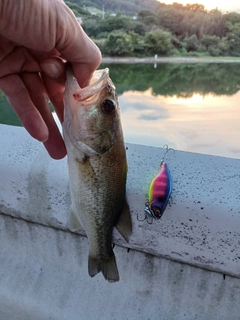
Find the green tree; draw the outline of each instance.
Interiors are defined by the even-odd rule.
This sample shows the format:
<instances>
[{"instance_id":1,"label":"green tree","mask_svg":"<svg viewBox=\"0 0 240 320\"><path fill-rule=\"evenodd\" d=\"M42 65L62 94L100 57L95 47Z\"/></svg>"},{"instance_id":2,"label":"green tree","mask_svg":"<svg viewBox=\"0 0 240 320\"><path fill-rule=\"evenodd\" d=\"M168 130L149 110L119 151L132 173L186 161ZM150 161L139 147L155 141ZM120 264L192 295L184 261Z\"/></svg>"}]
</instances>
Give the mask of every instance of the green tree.
<instances>
[{"instance_id":1,"label":"green tree","mask_svg":"<svg viewBox=\"0 0 240 320\"><path fill-rule=\"evenodd\" d=\"M140 35L145 35L145 31L146 32L144 24L138 21L134 21L134 24L133 22L131 30L136 33Z\"/></svg>"},{"instance_id":2,"label":"green tree","mask_svg":"<svg viewBox=\"0 0 240 320\"><path fill-rule=\"evenodd\" d=\"M85 16L89 16L91 15L89 11L88 10L83 8L77 4L75 3L69 2L71 1L67 1L65 2L69 8L73 11L76 16L80 16L81 17Z\"/></svg>"},{"instance_id":3,"label":"green tree","mask_svg":"<svg viewBox=\"0 0 240 320\"><path fill-rule=\"evenodd\" d=\"M222 56L223 54L223 56L228 54L229 52L229 41L228 43L227 37L223 37L219 42L218 45L219 50L220 48L221 54Z\"/></svg>"},{"instance_id":4,"label":"green tree","mask_svg":"<svg viewBox=\"0 0 240 320\"><path fill-rule=\"evenodd\" d=\"M151 16L149 17L154 17L155 15L152 11L148 10L143 10L139 11L137 16L139 20L144 20L145 18Z\"/></svg>"},{"instance_id":5,"label":"green tree","mask_svg":"<svg viewBox=\"0 0 240 320\"><path fill-rule=\"evenodd\" d=\"M216 46L219 43L220 39L220 38L214 35L203 35L202 40L201 38L201 43L207 48L212 45Z\"/></svg>"},{"instance_id":6,"label":"green tree","mask_svg":"<svg viewBox=\"0 0 240 320\"><path fill-rule=\"evenodd\" d=\"M229 13L228 13L223 16L225 23L230 22L231 24L240 23L240 14L235 12L231 12Z\"/></svg>"},{"instance_id":7,"label":"green tree","mask_svg":"<svg viewBox=\"0 0 240 320\"><path fill-rule=\"evenodd\" d=\"M128 30L128 26L132 21L133 20L128 17L124 17L120 15L116 15L118 16L108 16L104 19L97 18L94 24L92 18L90 24L88 21L84 21L83 26L85 31L87 32L89 36L97 38L100 33L110 33L115 30L119 31L120 30L124 31Z\"/></svg>"},{"instance_id":8,"label":"green tree","mask_svg":"<svg viewBox=\"0 0 240 320\"><path fill-rule=\"evenodd\" d=\"M100 21L99 26L102 32L103 31L111 32L114 30L127 30L129 21L130 19L119 14L120 15L114 16L110 16Z\"/></svg>"},{"instance_id":9,"label":"green tree","mask_svg":"<svg viewBox=\"0 0 240 320\"><path fill-rule=\"evenodd\" d=\"M201 44L205 46L209 53L213 56L218 56L222 54L222 50L224 49L223 44L222 42L222 47L219 46L221 39L218 37L214 35L204 35L201 40Z\"/></svg>"},{"instance_id":10,"label":"green tree","mask_svg":"<svg viewBox=\"0 0 240 320\"><path fill-rule=\"evenodd\" d=\"M238 56L240 56L240 23L235 23L233 24L229 22L226 24L228 30L227 35L228 42L229 44L229 48L230 54Z\"/></svg>"},{"instance_id":11,"label":"green tree","mask_svg":"<svg viewBox=\"0 0 240 320\"><path fill-rule=\"evenodd\" d=\"M153 55L154 54L164 55L168 53L171 49L172 47L171 36L172 35L168 32L160 29L156 29L146 34L144 38L148 53Z\"/></svg>"},{"instance_id":12,"label":"green tree","mask_svg":"<svg viewBox=\"0 0 240 320\"><path fill-rule=\"evenodd\" d=\"M195 34L189 37L184 39L184 41L186 45L186 49L188 52L191 51L196 51L198 47L198 39L196 35Z\"/></svg>"},{"instance_id":13,"label":"green tree","mask_svg":"<svg viewBox=\"0 0 240 320\"><path fill-rule=\"evenodd\" d=\"M134 48L131 35L128 35L127 33L120 31L114 31L109 34L109 35L107 39L103 48L103 53L104 53L111 56L118 56L131 55L131 52L132 54Z\"/></svg>"},{"instance_id":14,"label":"green tree","mask_svg":"<svg viewBox=\"0 0 240 320\"><path fill-rule=\"evenodd\" d=\"M146 25L157 25L158 23L158 19L157 17L152 11L148 10L142 10L138 12L138 20L145 24Z\"/></svg>"},{"instance_id":15,"label":"green tree","mask_svg":"<svg viewBox=\"0 0 240 320\"><path fill-rule=\"evenodd\" d=\"M225 24L223 16L221 12L217 9L214 9L208 12L210 31L209 29L208 34L215 35L221 37L223 37L225 34Z\"/></svg>"},{"instance_id":16,"label":"green tree","mask_svg":"<svg viewBox=\"0 0 240 320\"><path fill-rule=\"evenodd\" d=\"M142 37L138 34L132 31L131 31L127 34L131 36L131 39L133 47L133 51L134 55L139 56L144 56L146 49L146 45L144 41L143 37Z\"/></svg>"},{"instance_id":17,"label":"green tree","mask_svg":"<svg viewBox=\"0 0 240 320\"><path fill-rule=\"evenodd\" d=\"M166 29L175 35L179 36L180 34L179 30L183 19L184 19L184 11L182 10L180 10L171 6L168 6L164 7L162 8L164 9L158 10L157 14L158 20L158 24L161 28Z\"/></svg>"}]
</instances>

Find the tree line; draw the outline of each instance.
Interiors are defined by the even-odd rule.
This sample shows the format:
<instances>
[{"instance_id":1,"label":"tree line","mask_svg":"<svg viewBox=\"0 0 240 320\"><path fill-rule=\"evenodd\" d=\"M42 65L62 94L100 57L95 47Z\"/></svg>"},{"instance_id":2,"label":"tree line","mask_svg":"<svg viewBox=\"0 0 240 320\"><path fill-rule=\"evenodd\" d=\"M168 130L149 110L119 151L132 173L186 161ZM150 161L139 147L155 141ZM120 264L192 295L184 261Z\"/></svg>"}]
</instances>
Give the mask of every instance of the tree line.
<instances>
[{"instance_id":1,"label":"tree line","mask_svg":"<svg viewBox=\"0 0 240 320\"><path fill-rule=\"evenodd\" d=\"M102 14L97 15L93 15L88 11L88 7L83 8L76 3L66 1L67 5L73 10L76 16L80 16L83 22L82 26L87 33L100 48L103 54L109 56L136 56L140 57L156 55L165 56L175 55L176 56L202 56L206 55L217 56L240 56L240 14L235 12L223 13L216 9L207 11L203 5L197 4L191 4L183 5L175 2L171 5L167 5L163 3L158 3L155 11L145 9L138 12L135 18L123 15L120 12L113 16L106 11L103 19Z\"/></svg>"}]
</instances>

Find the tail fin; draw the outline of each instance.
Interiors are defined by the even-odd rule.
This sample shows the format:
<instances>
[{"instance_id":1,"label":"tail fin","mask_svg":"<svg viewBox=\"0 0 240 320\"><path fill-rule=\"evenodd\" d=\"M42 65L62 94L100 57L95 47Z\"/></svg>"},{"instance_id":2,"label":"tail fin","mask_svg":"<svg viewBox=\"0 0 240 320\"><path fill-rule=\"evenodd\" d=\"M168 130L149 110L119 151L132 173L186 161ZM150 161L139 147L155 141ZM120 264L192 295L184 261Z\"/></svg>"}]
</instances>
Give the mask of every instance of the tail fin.
<instances>
[{"instance_id":1,"label":"tail fin","mask_svg":"<svg viewBox=\"0 0 240 320\"><path fill-rule=\"evenodd\" d=\"M114 282L119 281L119 275L117 267L114 252L113 255L107 259L104 260L100 260L94 257L91 257L89 254L88 263L88 271L90 276L92 277L94 276L101 271L102 271L104 278L110 282Z\"/></svg>"}]
</instances>

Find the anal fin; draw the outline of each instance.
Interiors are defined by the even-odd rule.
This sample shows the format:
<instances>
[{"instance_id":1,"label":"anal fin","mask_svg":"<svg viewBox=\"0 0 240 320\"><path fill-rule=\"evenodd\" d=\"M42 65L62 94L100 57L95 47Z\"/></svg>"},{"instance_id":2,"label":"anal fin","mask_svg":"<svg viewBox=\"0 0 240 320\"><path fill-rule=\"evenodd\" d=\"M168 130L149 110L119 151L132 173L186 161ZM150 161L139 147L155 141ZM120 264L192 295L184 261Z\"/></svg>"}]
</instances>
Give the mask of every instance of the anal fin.
<instances>
[{"instance_id":1,"label":"anal fin","mask_svg":"<svg viewBox=\"0 0 240 320\"><path fill-rule=\"evenodd\" d=\"M130 213L129 206L126 200L124 205L123 210L115 226L118 231L127 242L129 242L129 239L132 233L132 224L131 217Z\"/></svg>"}]
</instances>

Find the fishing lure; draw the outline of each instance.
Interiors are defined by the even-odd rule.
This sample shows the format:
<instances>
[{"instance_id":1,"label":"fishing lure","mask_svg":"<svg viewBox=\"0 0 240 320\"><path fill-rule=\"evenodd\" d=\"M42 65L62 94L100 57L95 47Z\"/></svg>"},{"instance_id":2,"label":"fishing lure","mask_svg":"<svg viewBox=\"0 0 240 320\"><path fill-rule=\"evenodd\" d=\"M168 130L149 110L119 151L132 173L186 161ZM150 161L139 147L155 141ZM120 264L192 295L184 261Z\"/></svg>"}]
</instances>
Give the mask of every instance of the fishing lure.
<instances>
[{"instance_id":1,"label":"fishing lure","mask_svg":"<svg viewBox=\"0 0 240 320\"><path fill-rule=\"evenodd\" d=\"M174 152L174 149L170 148L166 145L166 151L160 163L161 172L160 170L160 172L151 182L148 194L148 200L145 205L145 213L149 216L157 220L161 218L163 214L169 200L172 190L172 184L170 172L167 163L164 161L165 157L169 150L173 150Z\"/></svg>"}]
</instances>

